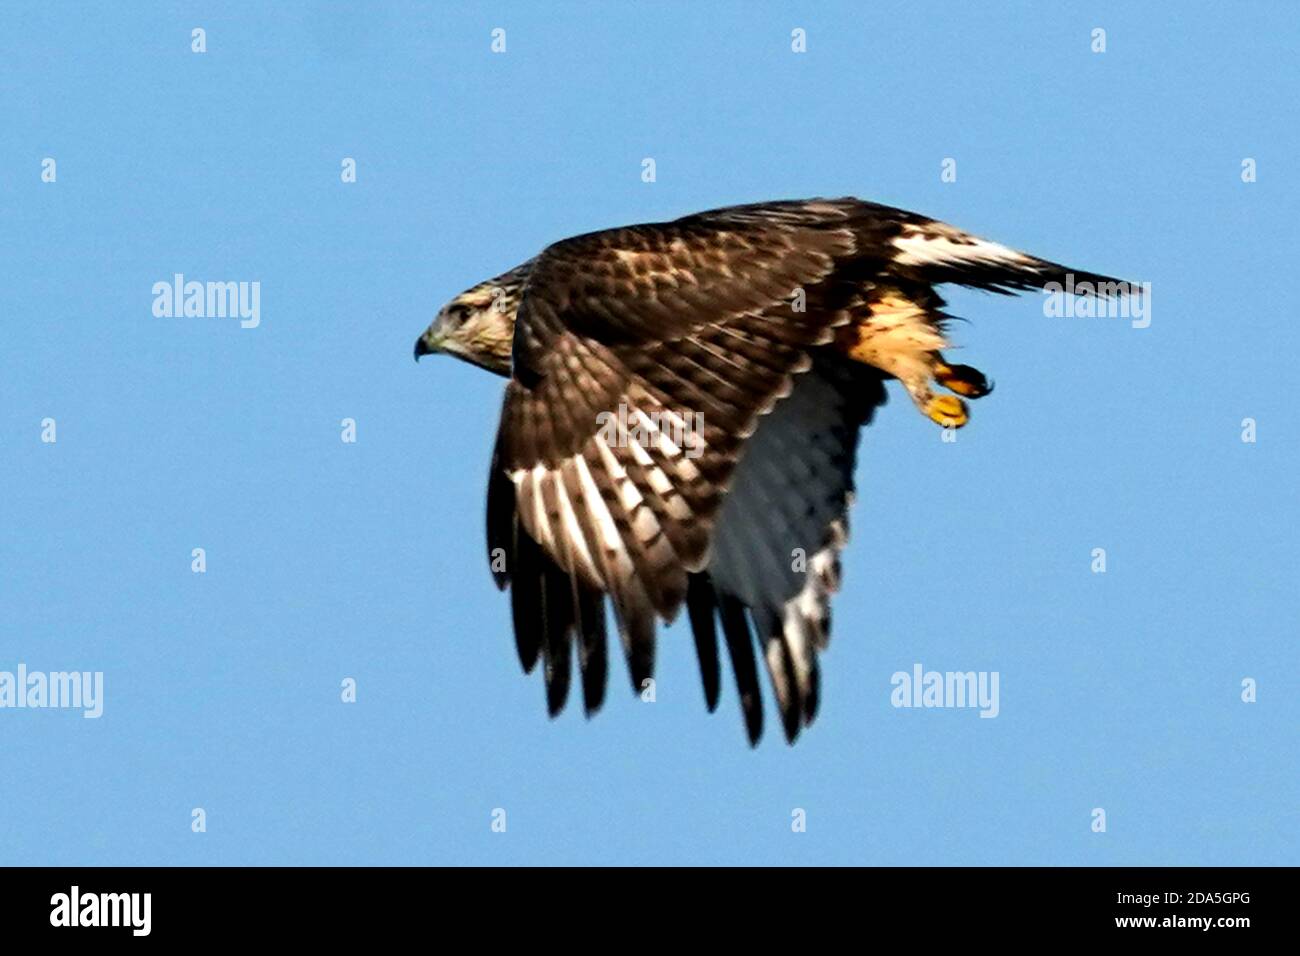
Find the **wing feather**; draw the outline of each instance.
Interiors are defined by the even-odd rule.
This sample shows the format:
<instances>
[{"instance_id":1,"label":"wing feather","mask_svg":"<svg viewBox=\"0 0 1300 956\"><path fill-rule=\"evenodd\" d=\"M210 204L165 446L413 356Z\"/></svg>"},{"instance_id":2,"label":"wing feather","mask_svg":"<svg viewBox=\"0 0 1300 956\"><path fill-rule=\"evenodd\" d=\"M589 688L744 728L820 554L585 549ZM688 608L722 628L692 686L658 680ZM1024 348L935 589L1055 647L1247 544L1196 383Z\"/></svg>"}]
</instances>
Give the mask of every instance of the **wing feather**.
<instances>
[{"instance_id":1,"label":"wing feather","mask_svg":"<svg viewBox=\"0 0 1300 956\"><path fill-rule=\"evenodd\" d=\"M570 643L576 643L587 713L601 706L606 678L604 602L608 597L636 690L653 674L656 624L688 606L708 708L715 708L720 689L716 626L722 626L751 742L762 732L762 711L752 639L760 643L788 740L814 718L821 690L816 656L829 640L829 597L839 585L838 555L845 541L858 431L885 397L877 370L845 364L826 348L837 328L860 317L877 285L915 287L918 300L946 281L1005 293L1065 279L1066 267L992 243L915 213L851 199L767 203L713 210L677 220L585 234L551 245L532 262L519 303L508 382L489 485L488 545L507 567L492 567L499 587L510 586L518 651L525 670L544 660L550 712L563 706L569 683ZM804 549L811 561L802 571L789 565L792 548ZM1112 282L1101 275L1074 272L1075 281Z\"/></svg>"}]
</instances>

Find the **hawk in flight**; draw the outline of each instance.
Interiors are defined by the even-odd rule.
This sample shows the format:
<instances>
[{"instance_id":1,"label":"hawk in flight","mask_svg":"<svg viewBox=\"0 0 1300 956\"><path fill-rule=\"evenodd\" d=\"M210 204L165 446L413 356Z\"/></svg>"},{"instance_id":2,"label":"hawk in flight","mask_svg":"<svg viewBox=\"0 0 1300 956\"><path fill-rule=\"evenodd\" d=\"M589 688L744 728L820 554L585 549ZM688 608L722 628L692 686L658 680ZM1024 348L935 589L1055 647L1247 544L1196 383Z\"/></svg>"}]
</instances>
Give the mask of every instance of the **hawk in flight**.
<instances>
[{"instance_id":1,"label":"hawk in flight","mask_svg":"<svg viewBox=\"0 0 1300 956\"><path fill-rule=\"evenodd\" d=\"M1068 269L907 211L846 198L773 202L716 209L668 222L615 228L558 241L529 261L452 298L415 343L415 356L443 352L508 378L487 492L487 548L497 586L510 589L517 651L526 673L542 660L549 713L558 714L568 697L574 651L587 715L602 706L607 676L606 603L610 606L636 691L653 675L656 624L685 610L694 636L707 708L715 710L720 692L719 632L729 655L751 744L762 735L763 715L755 645L767 671L788 741L815 718L819 701L819 654L829 644L831 595L838 589L859 432L886 400L885 380L897 378L922 414L946 429L967 423L967 402L990 391L980 371L947 361L944 303L934 288L947 282L1007 294L1073 278L1075 288L1106 297L1128 292L1128 283Z\"/></svg>"}]
</instances>

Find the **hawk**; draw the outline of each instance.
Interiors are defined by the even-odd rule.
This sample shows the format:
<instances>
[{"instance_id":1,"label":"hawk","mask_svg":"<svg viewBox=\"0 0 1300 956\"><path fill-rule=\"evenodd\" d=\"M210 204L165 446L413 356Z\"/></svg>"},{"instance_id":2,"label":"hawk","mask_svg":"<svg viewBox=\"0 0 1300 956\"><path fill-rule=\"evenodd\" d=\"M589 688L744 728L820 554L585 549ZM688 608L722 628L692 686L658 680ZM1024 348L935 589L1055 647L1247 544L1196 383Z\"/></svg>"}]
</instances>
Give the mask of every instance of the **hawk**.
<instances>
[{"instance_id":1,"label":"hawk","mask_svg":"<svg viewBox=\"0 0 1300 956\"><path fill-rule=\"evenodd\" d=\"M770 202L717 209L666 222L628 226L563 239L516 268L472 287L447 303L415 343L415 356L443 352L508 378L487 490L487 547L496 585L510 590L515 641L525 673L542 660L548 710L553 717L566 705L575 655L587 716L601 708L607 679L607 603L638 693L654 673L656 622L672 622L684 606L694 638L707 708L715 711L720 693L719 631L730 659L749 740L755 745L764 728L756 644L789 742L814 720L820 702L818 655L829 645L831 595L839 589L859 432L886 401L885 380L897 379L921 413L946 429L967 423L968 404L991 389L982 373L945 359L947 314L935 287L946 282L1006 294L1072 279L1096 296L1122 295L1129 285L1031 256L917 214L852 198Z\"/></svg>"}]
</instances>

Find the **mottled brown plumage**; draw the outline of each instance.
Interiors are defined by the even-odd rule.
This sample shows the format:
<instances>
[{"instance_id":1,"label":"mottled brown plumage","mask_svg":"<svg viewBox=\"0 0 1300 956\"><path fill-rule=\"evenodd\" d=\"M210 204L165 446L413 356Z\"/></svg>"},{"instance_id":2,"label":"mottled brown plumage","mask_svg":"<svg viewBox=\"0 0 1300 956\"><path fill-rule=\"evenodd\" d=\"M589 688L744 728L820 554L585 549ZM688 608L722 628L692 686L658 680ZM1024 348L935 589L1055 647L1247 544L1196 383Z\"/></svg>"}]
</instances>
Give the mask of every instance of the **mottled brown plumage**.
<instances>
[{"instance_id":1,"label":"mottled brown plumage","mask_svg":"<svg viewBox=\"0 0 1300 956\"><path fill-rule=\"evenodd\" d=\"M709 710L719 697L718 626L728 647L751 743L762 733L762 708L752 641L757 636L789 741L815 716L820 696L817 657L829 639L829 597L838 587L859 431L885 399L883 380L898 377L923 413L944 425L965 424L965 404L939 385L973 398L988 391L979 372L942 361L944 306L933 286L948 281L1004 293L1062 280L1068 270L905 211L849 199L765 203L714 210L670 222L607 230L559 241L530 261L451 300L417 342L416 355L441 350L508 376L488 494L488 548L498 586L511 588L516 641L525 671L543 660L549 711L562 708L570 683L570 645L576 646L587 713L600 707L606 680L604 599L611 605L636 690L653 675L656 624L688 606ZM1076 280L1112 281L1076 272Z\"/></svg>"}]
</instances>

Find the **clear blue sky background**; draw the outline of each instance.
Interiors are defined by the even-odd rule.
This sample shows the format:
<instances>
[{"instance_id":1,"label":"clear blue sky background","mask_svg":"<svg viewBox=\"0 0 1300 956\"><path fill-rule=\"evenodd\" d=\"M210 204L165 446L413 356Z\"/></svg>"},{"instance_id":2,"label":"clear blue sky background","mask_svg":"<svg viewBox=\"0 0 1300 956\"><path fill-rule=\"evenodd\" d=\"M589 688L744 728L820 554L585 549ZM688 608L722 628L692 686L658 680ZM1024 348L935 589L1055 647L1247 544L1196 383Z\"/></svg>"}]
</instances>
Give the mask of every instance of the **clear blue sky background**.
<instances>
[{"instance_id":1,"label":"clear blue sky background","mask_svg":"<svg viewBox=\"0 0 1300 956\"><path fill-rule=\"evenodd\" d=\"M0 27L0 669L103 670L106 700L100 721L61 711L0 711L0 864L538 863L1233 864L1298 862L1297 346L1295 296L1300 16L1293 4L1054 4L684 5L308 7L298 4L5 4ZM846 193L904 206L1054 259L1153 283L1153 324L1044 317L1041 300L952 293L963 357L998 382L952 445L898 393L864 437L853 530L817 723L790 749L773 725L757 751L747 748L729 673L718 714L706 715L690 638L681 623L661 634L658 701L638 702L616 657L605 711L588 723L576 704L549 722L540 677L519 674L505 599L492 588L483 551L484 483L503 382L448 359L411 363L411 344L445 298L573 233L743 201ZM889 676L914 665L1001 673L1001 714L891 708ZM261 281L261 323L153 317L151 286L178 271L193 279ZM358 703L339 702L344 677L358 680ZM507 29L507 53L489 52L492 28ZM193 547L207 549L207 574L190 573ZM792 28L807 29L808 53L790 52ZM57 419L57 444L40 442L42 418ZM340 182L342 158L358 160L358 182ZM343 417L357 419L357 444L339 440ZM189 50L194 26L207 29L207 54ZM1257 159L1258 183L1241 182L1242 158ZM1090 831L1092 808L1106 808L1108 833ZM507 809L507 833L489 831L494 807ZM1257 419L1258 443L1240 441L1244 417ZM957 182L939 181L944 157L958 160ZM191 833L192 808L207 810L207 833ZM1245 677L1258 681L1258 703L1239 700ZM45 156L57 159L57 183L40 182ZM656 159L658 182L641 182L642 158ZM1096 26L1108 32L1107 53L1089 51ZM807 811L807 833L791 833L792 809ZM1089 571L1096 547L1108 553L1107 574Z\"/></svg>"}]
</instances>

